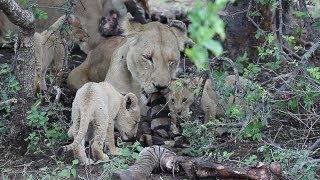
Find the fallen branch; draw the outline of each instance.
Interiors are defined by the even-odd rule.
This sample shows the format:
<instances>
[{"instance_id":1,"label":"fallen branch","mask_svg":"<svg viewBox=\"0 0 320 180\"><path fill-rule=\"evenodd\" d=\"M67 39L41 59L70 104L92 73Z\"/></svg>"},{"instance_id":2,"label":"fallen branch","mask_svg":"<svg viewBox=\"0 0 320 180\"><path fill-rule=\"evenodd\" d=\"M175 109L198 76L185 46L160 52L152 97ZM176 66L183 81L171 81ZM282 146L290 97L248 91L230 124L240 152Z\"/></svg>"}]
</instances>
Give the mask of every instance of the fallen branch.
<instances>
[{"instance_id":1,"label":"fallen branch","mask_svg":"<svg viewBox=\"0 0 320 180\"><path fill-rule=\"evenodd\" d=\"M143 149L139 155L139 159L131 166L126 170L122 170L114 173L112 179L116 179L125 180L130 179L135 180L146 179L150 179L151 173L156 169L164 171L171 171L173 172L180 171L179 167L181 167L184 172L186 177L189 179L207 178L212 179L220 178L223 179L247 179L251 180L266 179L282 179L281 170L279 163L271 163L270 165L266 165L262 163L254 167L250 167L247 171L237 171L227 167L219 163L214 162L214 160L210 158L195 158L184 156L177 156L171 151L162 147L158 146L152 146Z\"/></svg>"}]
</instances>

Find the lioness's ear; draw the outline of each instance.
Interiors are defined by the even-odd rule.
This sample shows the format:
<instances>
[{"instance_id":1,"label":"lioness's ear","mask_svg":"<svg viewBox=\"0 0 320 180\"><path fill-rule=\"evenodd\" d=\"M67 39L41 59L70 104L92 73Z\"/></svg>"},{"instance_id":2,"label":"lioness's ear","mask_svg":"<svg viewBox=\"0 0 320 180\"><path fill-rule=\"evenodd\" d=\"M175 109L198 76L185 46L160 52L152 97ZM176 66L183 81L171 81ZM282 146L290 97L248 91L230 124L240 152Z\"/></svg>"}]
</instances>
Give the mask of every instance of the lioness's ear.
<instances>
[{"instance_id":1,"label":"lioness's ear","mask_svg":"<svg viewBox=\"0 0 320 180\"><path fill-rule=\"evenodd\" d=\"M125 106L127 110L132 109L137 109L135 108L139 107L138 102L138 100L136 96L132 93L129 93L124 96L124 100Z\"/></svg>"},{"instance_id":2,"label":"lioness's ear","mask_svg":"<svg viewBox=\"0 0 320 180\"><path fill-rule=\"evenodd\" d=\"M172 20L169 25L172 30L176 36L178 40L179 48L180 51L182 51L186 48L189 48L193 46L194 44L194 43L191 39L187 37L187 30L186 26L182 21L176 20Z\"/></svg>"}]
</instances>

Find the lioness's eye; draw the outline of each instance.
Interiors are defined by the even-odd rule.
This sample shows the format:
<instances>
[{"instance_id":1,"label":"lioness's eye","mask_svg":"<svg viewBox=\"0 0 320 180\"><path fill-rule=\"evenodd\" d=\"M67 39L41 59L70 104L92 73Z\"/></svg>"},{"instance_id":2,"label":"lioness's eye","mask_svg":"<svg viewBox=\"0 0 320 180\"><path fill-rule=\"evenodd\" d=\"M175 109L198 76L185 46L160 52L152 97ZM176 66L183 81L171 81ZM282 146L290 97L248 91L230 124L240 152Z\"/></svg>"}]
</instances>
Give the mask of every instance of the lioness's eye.
<instances>
[{"instance_id":1,"label":"lioness's eye","mask_svg":"<svg viewBox=\"0 0 320 180\"><path fill-rule=\"evenodd\" d=\"M172 66L176 64L176 61L170 61L169 65Z\"/></svg>"},{"instance_id":2,"label":"lioness's eye","mask_svg":"<svg viewBox=\"0 0 320 180\"><path fill-rule=\"evenodd\" d=\"M182 103L183 101L183 103L187 101L187 98L183 98Z\"/></svg>"},{"instance_id":3,"label":"lioness's eye","mask_svg":"<svg viewBox=\"0 0 320 180\"><path fill-rule=\"evenodd\" d=\"M174 103L175 102L174 99L172 99L170 100Z\"/></svg>"},{"instance_id":4,"label":"lioness's eye","mask_svg":"<svg viewBox=\"0 0 320 180\"><path fill-rule=\"evenodd\" d=\"M148 60L153 63L152 56L148 55L143 55L143 58L147 60Z\"/></svg>"}]
</instances>

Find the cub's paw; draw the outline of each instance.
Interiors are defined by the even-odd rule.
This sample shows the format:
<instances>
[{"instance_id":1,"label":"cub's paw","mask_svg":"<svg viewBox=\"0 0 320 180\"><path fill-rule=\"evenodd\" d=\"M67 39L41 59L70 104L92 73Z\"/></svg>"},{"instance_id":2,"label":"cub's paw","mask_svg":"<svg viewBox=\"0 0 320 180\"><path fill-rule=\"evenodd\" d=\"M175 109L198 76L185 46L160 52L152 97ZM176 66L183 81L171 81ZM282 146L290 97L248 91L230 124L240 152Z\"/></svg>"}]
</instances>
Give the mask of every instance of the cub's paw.
<instances>
[{"instance_id":1,"label":"cub's paw","mask_svg":"<svg viewBox=\"0 0 320 180\"><path fill-rule=\"evenodd\" d=\"M108 155L107 154L103 154L104 156L103 161L110 161L110 159Z\"/></svg>"},{"instance_id":2,"label":"cub's paw","mask_svg":"<svg viewBox=\"0 0 320 180\"><path fill-rule=\"evenodd\" d=\"M81 163L81 165L90 165L94 164L94 161L92 159L88 158L84 159Z\"/></svg>"},{"instance_id":3,"label":"cub's paw","mask_svg":"<svg viewBox=\"0 0 320 180\"><path fill-rule=\"evenodd\" d=\"M110 154L113 155L120 155L121 153L121 149L119 148L112 148L114 149L110 149Z\"/></svg>"}]
</instances>

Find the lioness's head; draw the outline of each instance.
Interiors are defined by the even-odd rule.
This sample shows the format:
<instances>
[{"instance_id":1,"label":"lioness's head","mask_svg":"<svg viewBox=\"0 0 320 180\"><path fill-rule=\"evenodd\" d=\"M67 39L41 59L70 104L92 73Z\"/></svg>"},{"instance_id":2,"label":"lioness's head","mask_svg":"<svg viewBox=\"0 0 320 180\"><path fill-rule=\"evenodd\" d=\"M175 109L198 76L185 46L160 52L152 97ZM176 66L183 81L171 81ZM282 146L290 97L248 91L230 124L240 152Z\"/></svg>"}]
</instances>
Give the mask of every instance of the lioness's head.
<instances>
[{"instance_id":1,"label":"lioness's head","mask_svg":"<svg viewBox=\"0 0 320 180\"><path fill-rule=\"evenodd\" d=\"M190 107L193 102L194 102L197 83L198 83L198 79L193 80L187 79L188 80L179 79L174 81L173 81L169 87L169 92L166 96L167 102L168 100L168 105L170 112L171 116L174 118L187 118L190 114Z\"/></svg>"},{"instance_id":2,"label":"lioness's head","mask_svg":"<svg viewBox=\"0 0 320 180\"><path fill-rule=\"evenodd\" d=\"M181 21L174 21L169 25L162 24L158 22L152 22L145 24L134 23L127 20L124 22L123 27L128 40L125 44L128 46L125 57L126 57L127 67L133 77L140 85L143 91L149 94L156 92L168 87L172 80L175 79L175 76L180 59L180 51L183 51L186 45L192 42L187 36L186 26Z\"/></svg>"},{"instance_id":3,"label":"lioness's head","mask_svg":"<svg viewBox=\"0 0 320 180\"><path fill-rule=\"evenodd\" d=\"M115 126L119 131L123 140L127 140L130 139L136 135L138 124L140 120L140 108L138 104L138 98L132 93L127 93L123 98L116 121L115 122Z\"/></svg>"}]
</instances>

